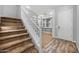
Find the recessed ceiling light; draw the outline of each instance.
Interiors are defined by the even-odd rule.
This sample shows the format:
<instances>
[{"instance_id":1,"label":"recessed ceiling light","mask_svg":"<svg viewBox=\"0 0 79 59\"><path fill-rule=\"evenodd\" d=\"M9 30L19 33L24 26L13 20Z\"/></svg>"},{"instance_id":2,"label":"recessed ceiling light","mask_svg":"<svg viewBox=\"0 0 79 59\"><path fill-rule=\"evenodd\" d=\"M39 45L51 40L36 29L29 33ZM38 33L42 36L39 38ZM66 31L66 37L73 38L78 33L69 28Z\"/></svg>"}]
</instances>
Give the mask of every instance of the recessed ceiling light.
<instances>
[{"instance_id":1,"label":"recessed ceiling light","mask_svg":"<svg viewBox=\"0 0 79 59\"><path fill-rule=\"evenodd\" d=\"M27 9L30 9L30 6L26 6Z\"/></svg>"},{"instance_id":2,"label":"recessed ceiling light","mask_svg":"<svg viewBox=\"0 0 79 59\"><path fill-rule=\"evenodd\" d=\"M51 15L54 13L52 11L48 13Z\"/></svg>"}]
</instances>

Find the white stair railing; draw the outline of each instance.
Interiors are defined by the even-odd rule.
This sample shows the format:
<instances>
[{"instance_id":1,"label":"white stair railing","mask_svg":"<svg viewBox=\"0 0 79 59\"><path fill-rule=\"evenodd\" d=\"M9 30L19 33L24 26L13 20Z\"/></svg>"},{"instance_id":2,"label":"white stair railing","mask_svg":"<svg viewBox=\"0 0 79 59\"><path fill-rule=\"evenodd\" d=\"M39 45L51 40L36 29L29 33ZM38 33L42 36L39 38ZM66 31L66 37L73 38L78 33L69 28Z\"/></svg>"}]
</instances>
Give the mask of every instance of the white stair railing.
<instances>
[{"instance_id":1,"label":"white stair railing","mask_svg":"<svg viewBox=\"0 0 79 59\"><path fill-rule=\"evenodd\" d=\"M42 44L41 43L41 27L36 24L32 18L31 20L31 16L33 16L33 15L29 13L28 14L29 10L27 13L28 8L27 10L25 5L23 6L21 6L21 17L26 29L29 31L30 35L32 38L36 46L40 53L42 49L41 48ZM30 16L28 15L30 14ZM31 11L31 13L32 13L32 12Z\"/></svg>"}]
</instances>

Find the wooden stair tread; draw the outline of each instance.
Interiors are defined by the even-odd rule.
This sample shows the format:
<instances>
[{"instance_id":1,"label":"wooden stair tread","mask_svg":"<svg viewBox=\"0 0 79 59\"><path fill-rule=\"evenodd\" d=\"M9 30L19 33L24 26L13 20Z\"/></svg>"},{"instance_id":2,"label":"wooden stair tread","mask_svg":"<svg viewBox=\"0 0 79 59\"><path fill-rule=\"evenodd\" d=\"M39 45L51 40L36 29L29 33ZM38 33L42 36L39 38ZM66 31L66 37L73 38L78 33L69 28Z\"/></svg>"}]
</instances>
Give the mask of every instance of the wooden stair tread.
<instances>
[{"instance_id":1,"label":"wooden stair tread","mask_svg":"<svg viewBox=\"0 0 79 59\"><path fill-rule=\"evenodd\" d=\"M0 45L0 48L3 49L7 48L20 43L26 41L30 39L31 38L24 38L26 39L17 40L7 43Z\"/></svg>"},{"instance_id":2,"label":"wooden stair tread","mask_svg":"<svg viewBox=\"0 0 79 59\"><path fill-rule=\"evenodd\" d=\"M13 53L18 53L22 52L27 49L33 46L33 43L29 43L28 45L27 43L14 49L8 52Z\"/></svg>"},{"instance_id":3,"label":"wooden stair tread","mask_svg":"<svg viewBox=\"0 0 79 59\"><path fill-rule=\"evenodd\" d=\"M2 19L2 22L8 22L17 23L21 23L21 21L12 20L8 20Z\"/></svg>"},{"instance_id":4,"label":"wooden stair tread","mask_svg":"<svg viewBox=\"0 0 79 59\"><path fill-rule=\"evenodd\" d=\"M36 48L32 47L23 52L26 53L37 53L38 52Z\"/></svg>"},{"instance_id":5,"label":"wooden stair tread","mask_svg":"<svg viewBox=\"0 0 79 59\"><path fill-rule=\"evenodd\" d=\"M2 15L1 19L9 19L7 20L11 19L9 20L21 21L21 19L9 17L3 17Z\"/></svg>"},{"instance_id":6,"label":"wooden stair tread","mask_svg":"<svg viewBox=\"0 0 79 59\"><path fill-rule=\"evenodd\" d=\"M1 30L0 31L5 30L5 31L8 30L19 29L24 29L26 27L22 26L1 26Z\"/></svg>"},{"instance_id":7,"label":"wooden stair tread","mask_svg":"<svg viewBox=\"0 0 79 59\"><path fill-rule=\"evenodd\" d=\"M21 34L13 35L2 37L0 37L0 40L4 40L10 38L16 37L24 35L27 35L29 33L23 33Z\"/></svg>"},{"instance_id":8,"label":"wooden stair tread","mask_svg":"<svg viewBox=\"0 0 79 59\"><path fill-rule=\"evenodd\" d=\"M0 49L5 52L10 53L19 53L27 50L28 51L32 53L33 52L35 52L36 54L37 50L38 49L35 49L30 37L29 38L29 33L27 33L27 29L26 31L25 27L22 22L21 19L12 18L8 17L1 17L1 21L0 32Z\"/></svg>"},{"instance_id":9,"label":"wooden stair tread","mask_svg":"<svg viewBox=\"0 0 79 59\"><path fill-rule=\"evenodd\" d=\"M1 26L1 28L11 28L14 27L12 28L16 27L14 28L19 27L25 27L23 26Z\"/></svg>"},{"instance_id":10,"label":"wooden stair tread","mask_svg":"<svg viewBox=\"0 0 79 59\"><path fill-rule=\"evenodd\" d=\"M18 31L24 31L26 29L19 29L17 30L12 30L0 31L0 34L3 33L13 32Z\"/></svg>"},{"instance_id":11,"label":"wooden stair tread","mask_svg":"<svg viewBox=\"0 0 79 59\"><path fill-rule=\"evenodd\" d=\"M16 28L25 27L23 26L1 26L2 29L7 28Z\"/></svg>"},{"instance_id":12,"label":"wooden stair tread","mask_svg":"<svg viewBox=\"0 0 79 59\"><path fill-rule=\"evenodd\" d=\"M16 23L12 21L13 22L10 22L2 21L1 26L23 26L23 24L21 23L16 22Z\"/></svg>"}]
</instances>

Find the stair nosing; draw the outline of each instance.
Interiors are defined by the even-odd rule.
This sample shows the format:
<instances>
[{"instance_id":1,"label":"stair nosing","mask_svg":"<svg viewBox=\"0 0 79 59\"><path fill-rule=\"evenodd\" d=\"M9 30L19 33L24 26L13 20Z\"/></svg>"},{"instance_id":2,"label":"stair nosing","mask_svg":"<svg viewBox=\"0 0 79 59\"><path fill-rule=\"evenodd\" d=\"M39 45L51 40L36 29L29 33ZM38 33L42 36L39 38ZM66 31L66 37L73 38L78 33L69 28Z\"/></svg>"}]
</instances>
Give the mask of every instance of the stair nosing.
<instances>
[{"instance_id":1,"label":"stair nosing","mask_svg":"<svg viewBox=\"0 0 79 59\"><path fill-rule=\"evenodd\" d=\"M1 40L7 39L20 36L24 35L28 35L28 33L23 33L21 34L13 35L2 37L0 39Z\"/></svg>"},{"instance_id":2,"label":"stair nosing","mask_svg":"<svg viewBox=\"0 0 79 59\"><path fill-rule=\"evenodd\" d=\"M20 21L22 19L11 17L5 17L1 16L1 19L9 19L13 20L16 19L14 20Z\"/></svg>"},{"instance_id":3,"label":"stair nosing","mask_svg":"<svg viewBox=\"0 0 79 59\"><path fill-rule=\"evenodd\" d=\"M22 31L26 29L19 29L17 30L9 30L3 31L5 30L1 31L0 30L0 35L2 33L6 33L11 32Z\"/></svg>"},{"instance_id":4,"label":"stair nosing","mask_svg":"<svg viewBox=\"0 0 79 59\"><path fill-rule=\"evenodd\" d=\"M25 27L23 26L1 26L1 28L4 27Z\"/></svg>"},{"instance_id":5,"label":"stair nosing","mask_svg":"<svg viewBox=\"0 0 79 59\"><path fill-rule=\"evenodd\" d=\"M21 23L21 21L12 21L2 20L2 22L6 22L17 23Z\"/></svg>"}]
</instances>

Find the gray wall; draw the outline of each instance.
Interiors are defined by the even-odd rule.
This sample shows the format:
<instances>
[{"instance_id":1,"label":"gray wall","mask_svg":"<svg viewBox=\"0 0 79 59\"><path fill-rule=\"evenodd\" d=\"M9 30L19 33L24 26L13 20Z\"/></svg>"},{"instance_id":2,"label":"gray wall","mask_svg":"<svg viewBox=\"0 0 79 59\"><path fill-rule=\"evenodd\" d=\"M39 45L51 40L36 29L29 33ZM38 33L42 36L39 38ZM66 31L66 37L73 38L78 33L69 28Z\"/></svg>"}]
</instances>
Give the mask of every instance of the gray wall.
<instances>
[{"instance_id":1,"label":"gray wall","mask_svg":"<svg viewBox=\"0 0 79 59\"><path fill-rule=\"evenodd\" d=\"M76 27L77 31L77 42L79 48L79 6L77 6L77 29Z\"/></svg>"},{"instance_id":2,"label":"gray wall","mask_svg":"<svg viewBox=\"0 0 79 59\"><path fill-rule=\"evenodd\" d=\"M2 15L3 11L2 13L3 9L3 5L0 5L0 16L2 16Z\"/></svg>"},{"instance_id":3,"label":"gray wall","mask_svg":"<svg viewBox=\"0 0 79 59\"><path fill-rule=\"evenodd\" d=\"M0 5L0 16L1 16L9 17L20 18L20 6L18 5Z\"/></svg>"},{"instance_id":4,"label":"gray wall","mask_svg":"<svg viewBox=\"0 0 79 59\"><path fill-rule=\"evenodd\" d=\"M77 5L73 6L73 38L76 42L77 40L77 6L75 6Z\"/></svg>"}]
</instances>

